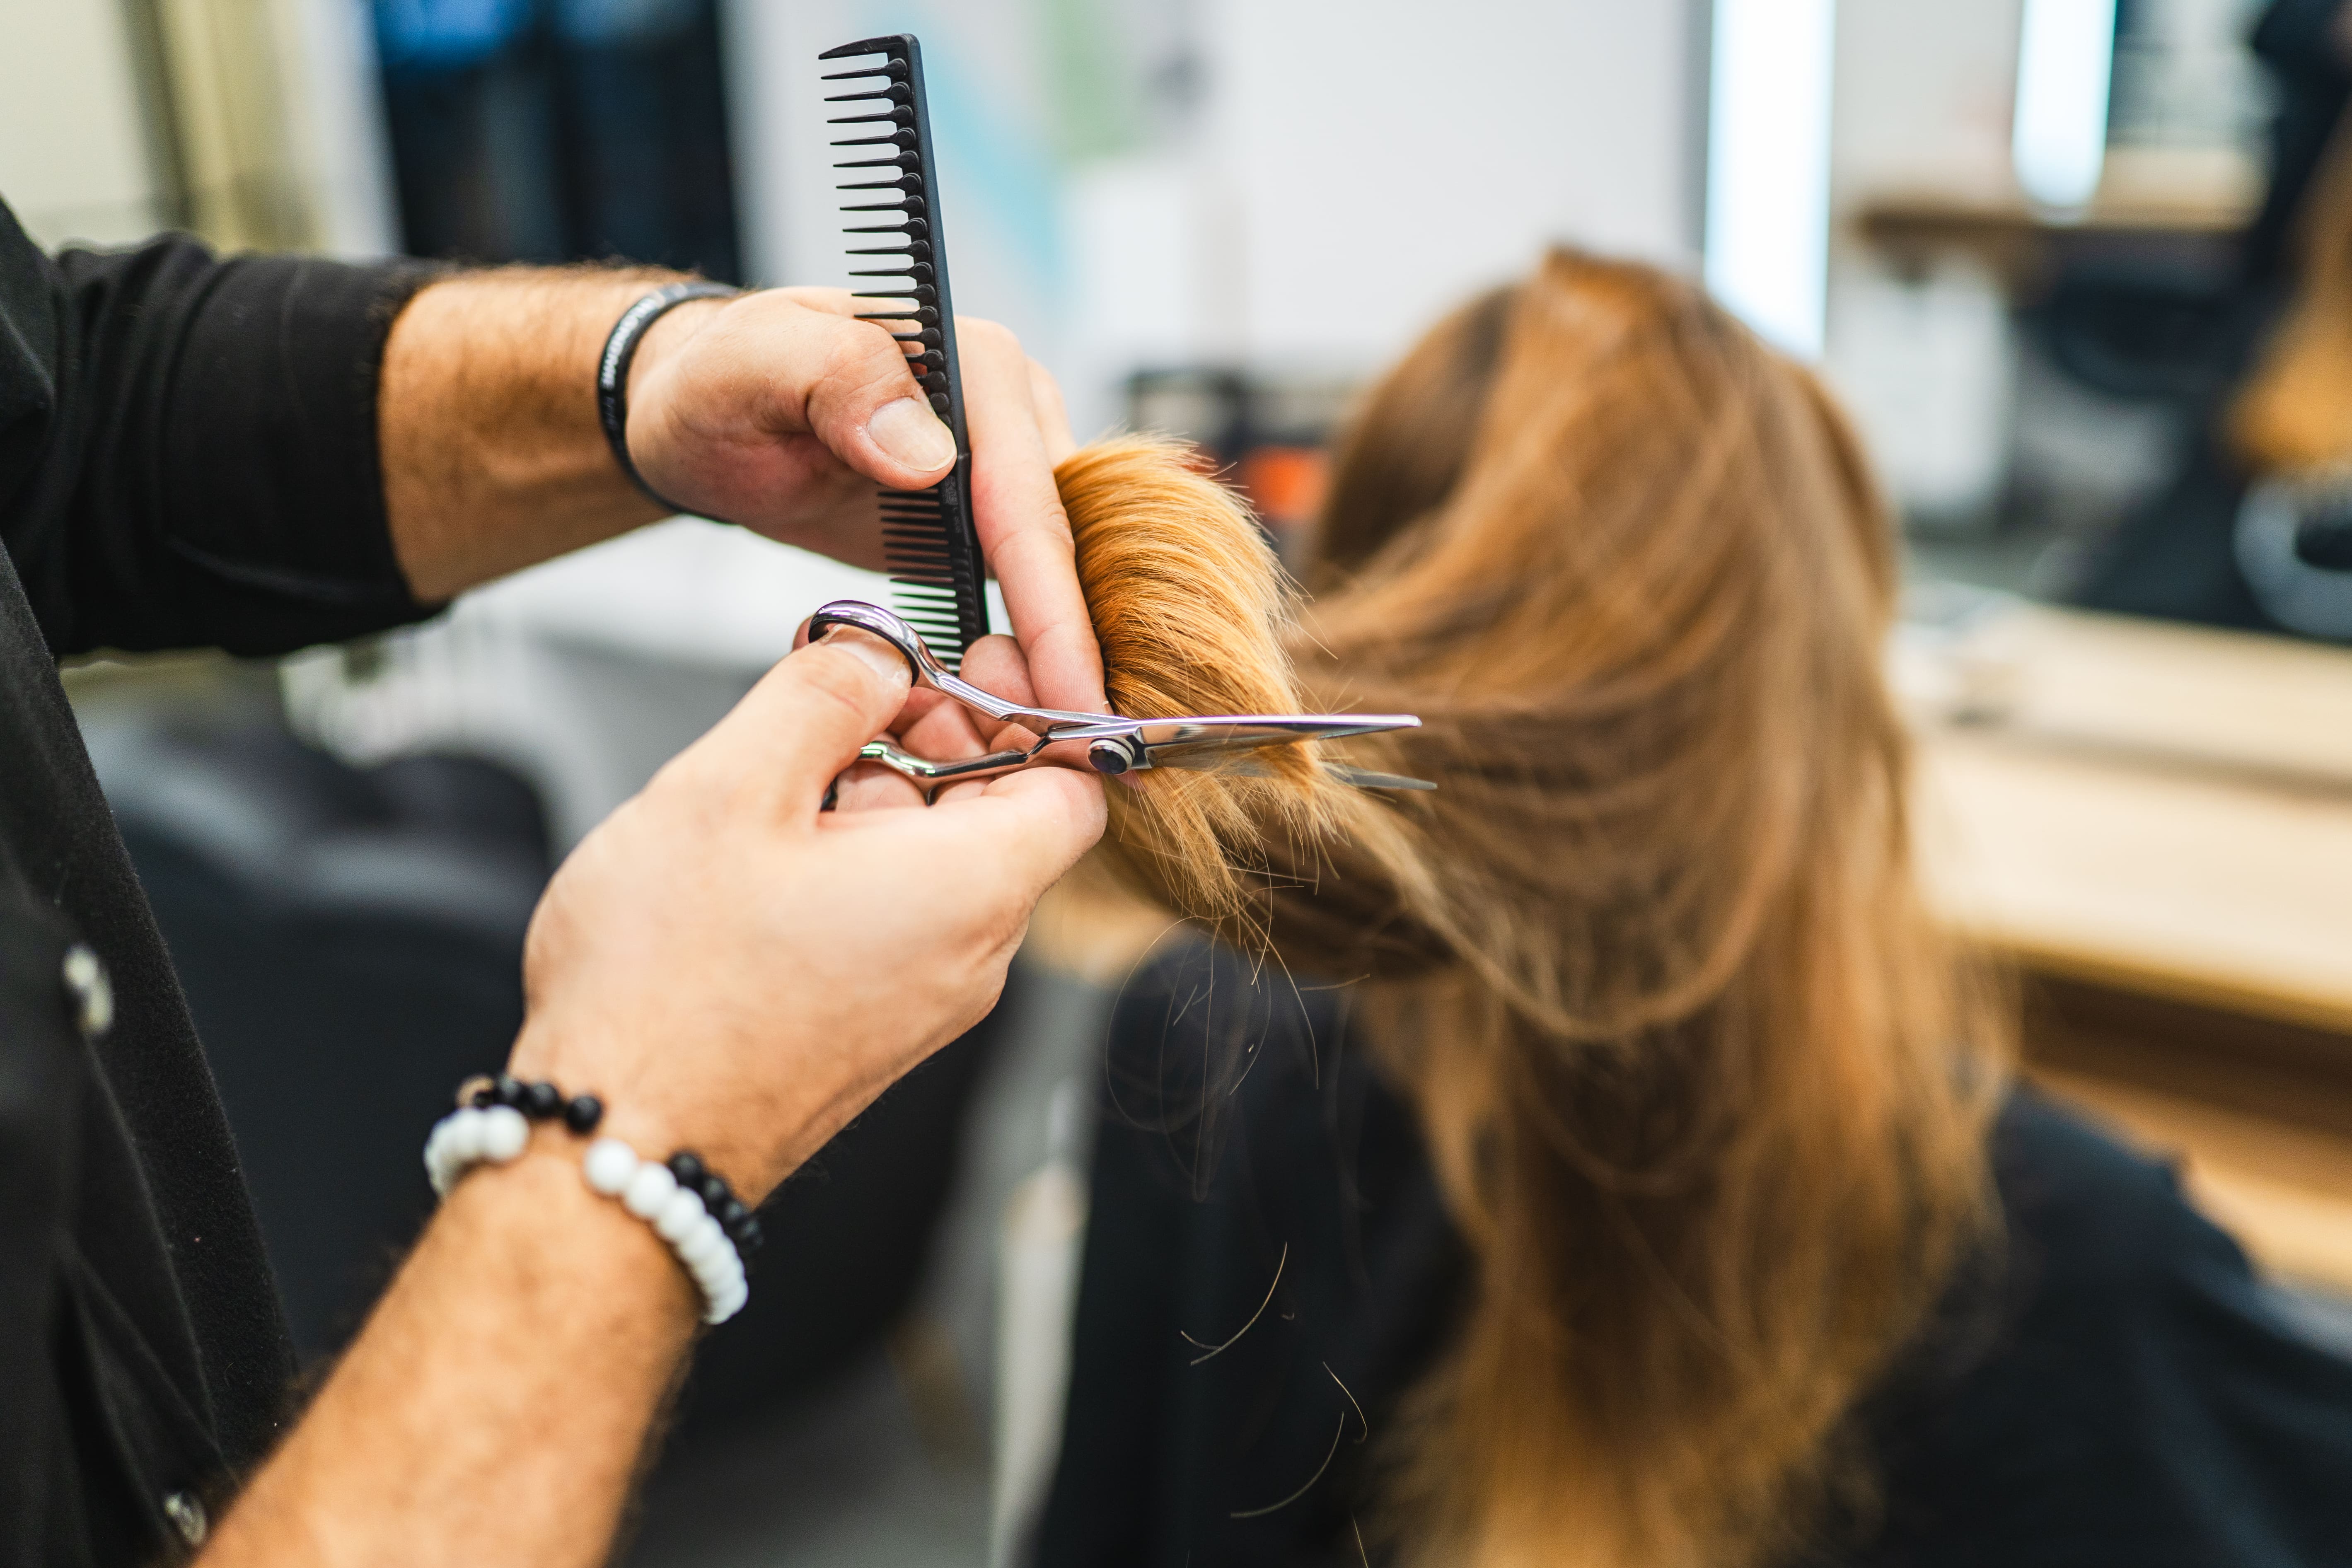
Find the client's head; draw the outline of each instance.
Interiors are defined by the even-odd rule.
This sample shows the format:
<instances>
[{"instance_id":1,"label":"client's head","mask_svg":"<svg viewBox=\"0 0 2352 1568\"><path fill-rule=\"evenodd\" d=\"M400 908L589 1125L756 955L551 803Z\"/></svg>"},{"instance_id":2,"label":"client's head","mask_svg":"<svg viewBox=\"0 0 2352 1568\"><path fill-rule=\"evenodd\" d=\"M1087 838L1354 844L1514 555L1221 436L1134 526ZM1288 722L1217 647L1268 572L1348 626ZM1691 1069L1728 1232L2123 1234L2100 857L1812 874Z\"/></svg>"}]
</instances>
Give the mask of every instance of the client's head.
<instances>
[{"instance_id":1,"label":"client's head","mask_svg":"<svg viewBox=\"0 0 2352 1568\"><path fill-rule=\"evenodd\" d=\"M1998 1077L1996 1044L1917 904L1907 859L1906 740L1879 674L1898 574L1890 527L1846 426L1819 385L1686 284L1650 268L1556 252L1533 274L1444 320L1376 388L1340 447L1296 655L1308 706L1418 711L1424 729L1368 743L1360 760L1436 780L1433 795L1354 798L1341 840L1275 864L1265 931L1291 969L1356 981L1356 1016L1415 1106L1477 1269L1472 1304L1394 1458L1395 1523L1417 1562L1754 1563L1785 1550L1825 1510L1867 1503L1839 1456L1853 1405L1920 1325L1982 1215L1981 1127Z\"/></svg>"}]
</instances>

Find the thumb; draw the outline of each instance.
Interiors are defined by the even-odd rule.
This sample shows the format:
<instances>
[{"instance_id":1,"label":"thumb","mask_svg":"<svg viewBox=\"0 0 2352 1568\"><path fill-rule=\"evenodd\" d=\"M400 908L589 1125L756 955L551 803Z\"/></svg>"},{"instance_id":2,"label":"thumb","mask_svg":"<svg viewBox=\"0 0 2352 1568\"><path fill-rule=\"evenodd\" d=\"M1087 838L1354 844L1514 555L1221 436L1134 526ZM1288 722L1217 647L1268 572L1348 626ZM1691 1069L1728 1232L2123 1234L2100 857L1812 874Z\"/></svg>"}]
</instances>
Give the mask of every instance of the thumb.
<instances>
[{"instance_id":1,"label":"thumb","mask_svg":"<svg viewBox=\"0 0 2352 1568\"><path fill-rule=\"evenodd\" d=\"M822 639L800 647L774 667L705 740L719 764L740 776L761 779L788 816L813 819L833 779L855 762L859 748L883 732L906 702L911 674L906 658L883 640L851 627L835 627Z\"/></svg>"},{"instance_id":2,"label":"thumb","mask_svg":"<svg viewBox=\"0 0 2352 1568\"><path fill-rule=\"evenodd\" d=\"M863 321L824 310L808 310L795 321L812 349L800 362L816 368L803 394L807 426L829 450L855 469L889 488L917 488L936 482L957 458L956 438L932 408L929 391L916 377L934 368L919 358L910 361L890 333L894 328L913 327L915 323Z\"/></svg>"}]
</instances>

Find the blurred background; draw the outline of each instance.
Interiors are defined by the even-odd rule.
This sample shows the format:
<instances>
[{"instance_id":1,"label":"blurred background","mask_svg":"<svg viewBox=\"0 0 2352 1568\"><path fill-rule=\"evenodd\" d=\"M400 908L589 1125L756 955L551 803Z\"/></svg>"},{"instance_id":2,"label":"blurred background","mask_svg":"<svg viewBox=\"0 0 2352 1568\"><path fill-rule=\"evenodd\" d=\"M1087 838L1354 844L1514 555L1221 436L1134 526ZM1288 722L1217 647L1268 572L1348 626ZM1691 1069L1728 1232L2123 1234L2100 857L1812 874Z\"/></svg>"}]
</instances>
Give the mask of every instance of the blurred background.
<instances>
[{"instance_id":1,"label":"blurred background","mask_svg":"<svg viewBox=\"0 0 2352 1568\"><path fill-rule=\"evenodd\" d=\"M1283 542L1318 505L1328 438L1360 385L1440 310L1564 240L1685 269L1834 384L1864 433L1910 536L1911 608L1888 656L1922 742L1922 846L1940 905L2023 976L2031 1072L2182 1168L2325 1334L2352 1328L2352 572L2351 175L2335 145L2352 75L2352 18L2337 0L0 0L0 191L43 243L119 244L181 226L226 247L506 262L635 258L742 282L845 282L814 56L845 39L909 29L923 37L960 306L1008 322L1064 384L1080 437L1121 425L1180 432L1225 462ZM516 1025L521 926L554 858L740 696L822 599L878 591L873 579L707 522L678 519L471 595L427 627L265 665L199 658L85 662L68 681L209 1042L305 1352L331 1353L426 1209L415 1142L455 1080L497 1058ZM1110 995L1150 931L1112 931L1047 910L997 1016L890 1094L775 1200L773 1263L746 1314L707 1343L634 1551L642 1564L1005 1562L1054 1447L1059 1331L1083 1205L1080 1104ZM319 1148L302 1107L328 1092L387 1110Z\"/></svg>"}]
</instances>

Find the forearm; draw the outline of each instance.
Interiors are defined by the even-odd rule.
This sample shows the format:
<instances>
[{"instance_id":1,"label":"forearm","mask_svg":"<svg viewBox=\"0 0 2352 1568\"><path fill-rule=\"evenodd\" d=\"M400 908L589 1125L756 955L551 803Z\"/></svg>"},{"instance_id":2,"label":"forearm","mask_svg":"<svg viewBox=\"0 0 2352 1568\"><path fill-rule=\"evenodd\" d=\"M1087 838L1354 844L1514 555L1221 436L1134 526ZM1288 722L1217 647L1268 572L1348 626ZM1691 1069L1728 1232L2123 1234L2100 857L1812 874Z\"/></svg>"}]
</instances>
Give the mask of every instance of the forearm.
<instances>
[{"instance_id":1,"label":"forearm","mask_svg":"<svg viewBox=\"0 0 2352 1568\"><path fill-rule=\"evenodd\" d=\"M611 328L633 302L677 276L651 269L509 268L453 276L421 291L402 311L385 345L380 392L379 434L385 499L395 551L417 596L433 600L653 520L663 512L621 472L601 431L594 394L597 362ZM646 334L638 363L650 363L717 302L692 302L668 312Z\"/></svg>"},{"instance_id":2,"label":"forearm","mask_svg":"<svg viewBox=\"0 0 2352 1568\"><path fill-rule=\"evenodd\" d=\"M693 1287L650 1227L584 1186L576 1141L542 1130L537 1148L510 1166L481 1166L458 1184L360 1336L294 1432L229 1513L201 1562L206 1568L475 1562L533 1568L599 1563L607 1556L633 1473L689 1342L698 1305Z\"/></svg>"}]
</instances>

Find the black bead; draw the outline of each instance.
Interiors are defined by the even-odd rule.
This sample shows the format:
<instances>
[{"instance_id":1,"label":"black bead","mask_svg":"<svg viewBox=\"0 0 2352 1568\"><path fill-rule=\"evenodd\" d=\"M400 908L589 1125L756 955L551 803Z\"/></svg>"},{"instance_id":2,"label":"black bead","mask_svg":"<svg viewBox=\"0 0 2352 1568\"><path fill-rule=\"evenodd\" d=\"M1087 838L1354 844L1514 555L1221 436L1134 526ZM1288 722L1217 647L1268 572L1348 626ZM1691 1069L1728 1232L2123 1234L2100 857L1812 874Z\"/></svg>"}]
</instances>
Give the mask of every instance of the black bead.
<instances>
[{"instance_id":1,"label":"black bead","mask_svg":"<svg viewBox=\"0 0 2352 1568\"><path fill-rule=\"evenodd\" d=\"M731 1237L742 1223L750 1217L750 1211L740 1200L730 1194L713 1212Z\"/></svg>"},{"instance_id":2,"label":"black bead","mask_svg":"<svg viewBox=\"0 0 2352 1568\"><path fill-rule=\"evenodd\" d=\"M716 1173L706 1171L702 1175L698 1187L698 1194L703 1198L706 1209L715 1213L734 1196L726 1180Z\"/></svg>"},{"instance_id":3,"label":"black bead","mask_svg":"<svg viewBox=\"0 0 2352 1568\"><path fill-rule=\"evenodd\" d=\"M667 1162L667 1167L680 1187L698 1189L705 1173L705 1167L698 1156L690 1152L680 1151L672 1154Z\"/></svg>"},{"instance_id":4,"label":"black bead","mask_svg":"<svg viewBox=\"0 0 2352 1568\"><path fill-rule=\"evenodd\" d=\"M520 1107L524 1094L524 1086L511 1075L501 1074L494 1080L491 1092L494 1104L509 1107Z\"/></svg>"},{"instance_id":5,"label":"black bead","mask_svg":"<svg viewBox=\"0 0 2352 1568\"><path fill-rule=\"evenodd\" d=\"M572 1098L564 1107L563 1119L567 1127L574 1133L583 1135L593 1132L600 1122L604 1109L601 1100L592 1095L583 1094Z\"/></svg>"},{"instance_id":6,"label":"black bead","mask_svg":"<svg viewBox=\"0 0 2352 1568\"><path fill-rule=\"evenodd\" d=\"M743 1224L732 1237L737 1246L739 1254L746 1261L759 1251L764 1243L764 1231L759 1219L755 1214L747 1215Z\"/></svg>"},{"instance_id":7,"label":"black bead","mask_svg":"<svg viewBox=\"0 0 2352 1568\"><path fill-rule=\"evenodd\" d=\"M522 1102L517 1107L534 1121L552 1119L562 1110L563 1100L560 1091L551 1082L539 1081L530 1084L524 1089Z\"/></svg>"}]
</instances>

